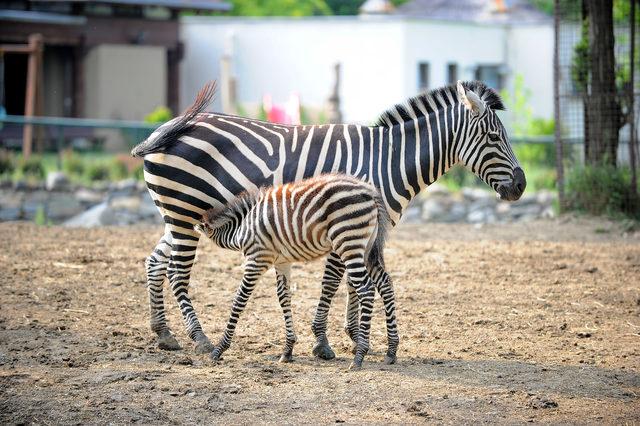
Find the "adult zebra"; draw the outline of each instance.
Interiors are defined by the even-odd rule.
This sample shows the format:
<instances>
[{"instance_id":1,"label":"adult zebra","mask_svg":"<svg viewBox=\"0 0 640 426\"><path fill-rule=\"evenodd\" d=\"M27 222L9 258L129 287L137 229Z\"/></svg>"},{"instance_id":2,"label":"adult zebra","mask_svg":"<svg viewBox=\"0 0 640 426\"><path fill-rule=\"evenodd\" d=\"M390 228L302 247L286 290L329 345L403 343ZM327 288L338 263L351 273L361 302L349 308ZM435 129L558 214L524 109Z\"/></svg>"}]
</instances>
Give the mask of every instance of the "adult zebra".
<instances>
[{"instance_id":1,"label":"adult zebra","mask_svg":"<svg viewBox=\"0 0 640 426\"><path fill-rule=\"evenodd\" d=\"M328 172L341 172L369 181L379 189L393 225L397 222L407 205L422 189L434 182L453 165L460 162L496 191L503 200L518 200L526 185L525 176L509 144L506 132L495 111L505 109L499 95L481 82L460 82L421 94L384 112L375 126L342 125L287 126L222 114L203 113L214 92L214 84L207 85L199 94L194 104L185 114L168 122L132 150L132 155L144 158L144 176L151 195L164 218L166 231L147 261L147 275L150 298L151 327L158 335L159 348L180 349L179 345L167 326L163 300L163 283L166 276L181 309L188 335L196 343L196 352L207 353L213 349L198 320L187 290L199 237L193 227L207 209L219 206L243 191L294 181ZM323 277L322 294L312 328L318 342L313 352L323 358L332 358L333 354L326 338L326 319L331 300L344 273L344 267L337 256L329 255ZM352 317L346 327L354 328Z\"/></svg>"}]
</instances>

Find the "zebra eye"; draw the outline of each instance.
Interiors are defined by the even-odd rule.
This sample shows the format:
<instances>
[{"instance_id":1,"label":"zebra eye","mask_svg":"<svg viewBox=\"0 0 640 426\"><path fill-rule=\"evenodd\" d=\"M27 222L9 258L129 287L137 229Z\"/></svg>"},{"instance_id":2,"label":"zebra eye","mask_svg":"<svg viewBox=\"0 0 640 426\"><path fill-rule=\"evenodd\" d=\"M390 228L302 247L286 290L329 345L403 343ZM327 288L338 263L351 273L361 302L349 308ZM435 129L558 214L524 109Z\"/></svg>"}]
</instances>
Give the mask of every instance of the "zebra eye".
<instances>
[{"instance_id":1,"label":"zebra eye","mask_svg":"<svg viewBox=\"0 0 640 426\"><path fill-rule=\"evenodd\" d=\"M493 142L498 142L500 139L499 135L496 133L492 132L488 134L489 139Z\"/></svg>"}]
</instances>

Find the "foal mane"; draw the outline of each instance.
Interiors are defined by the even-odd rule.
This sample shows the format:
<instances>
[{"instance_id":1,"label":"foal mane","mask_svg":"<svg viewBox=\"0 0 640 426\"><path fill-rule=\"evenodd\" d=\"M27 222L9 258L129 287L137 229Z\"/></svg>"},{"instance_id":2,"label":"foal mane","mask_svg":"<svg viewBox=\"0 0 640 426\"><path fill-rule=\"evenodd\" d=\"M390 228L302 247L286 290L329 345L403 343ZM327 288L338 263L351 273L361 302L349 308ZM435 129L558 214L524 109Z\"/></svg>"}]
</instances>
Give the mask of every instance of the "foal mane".
<instances>
[{"instance_id":1,"label":"foal mane","mask_svg":"<svg viewBox=\"0 0 640 426\"><path fill-rule=\"evenodd\" d=\"M225 224L231 218L244 215L257 201L264 189L261 188L253 191L246 191L239 194L221 206L212 208L208 210L203 214L202 221L208 224L213 230Z\"/></svg>"},{"instance_id":2,"label":"foal mane","mask_svg":"<svg viewBox=\"0 0 640 426\"><path fill-rule=\"evenodd\" d=\"M396 105L382 113L376 121L375 126L387 127L413 120L412 113L417 118L424 117L428 114L442 109L446 106L450 106L459 103L457 92L456 84L452 84L446 86L431 90L410 98L404 102ZM463 87L468 91L472 91L476 93L480 99L484 101L488 107L494 110L505 110L504 104L499 94L493 89L478 81L462 82ZM432 108L435 103L436 109Z\"/></svg>"}]
</instances>

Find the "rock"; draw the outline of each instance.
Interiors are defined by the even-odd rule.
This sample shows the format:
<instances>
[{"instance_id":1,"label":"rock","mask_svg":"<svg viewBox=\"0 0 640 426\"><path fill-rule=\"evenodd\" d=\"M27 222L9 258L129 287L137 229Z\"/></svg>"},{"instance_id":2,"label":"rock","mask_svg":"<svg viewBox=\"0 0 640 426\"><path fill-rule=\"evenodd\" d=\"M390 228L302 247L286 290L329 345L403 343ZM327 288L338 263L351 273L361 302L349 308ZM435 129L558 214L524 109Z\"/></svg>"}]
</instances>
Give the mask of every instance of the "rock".
<instances>
[{"instance_id":1,"label":"rock","mask_svg":"<svg viewBox=\"0 0 640 426\"><path fill-rule=\"evenodd\" d=\"M145 191L141 196L141 201L139 209L139 213L141 217L145 218L149 218L163 220L159 213L158 209L153 200L149 192Z\"/></svg>"},{"instance_id":2,"label":"rock","mask_svg":"<svg viewBox=\"0 0 640 426\"><path fill-rule=\"evenodd\" d=\"M477 188L468 188L464 187L461 192L464 199L471 201L483 200L487 199L491 199L495 200L495 196L493 193L483 189Z\"/></svg>"},{"instance_id":3,"label":"rock","mask_svg":"<svg viewBox=\"0 0 640 426\"><path fill-rule=\"evenodd\" d=\"M103 201L105 197L104 194L94 190L86 188L80 188L74 194L76 199L81 203L87 205L94 205L99 203Z\"/></svg>"},{"instance_id":4,"label":"rock","mask_svg":"<svg viewBox=\"0 0 640 426\"><path fill-rule=\"evenodd\" d=\"M23 195L10 191L5 192L3 191L0 195L0 221L9 221L18 220L22 218L22 205Z\"/></svg>"},{"instance_id":5,"label":"rock","mask_svg":"<svg viewBox=\"0 0 640 426\"><path fill-rule=\"evenodd\" d=\"M29 189L29 186L26 181L22 180L18 180L13 183L13 189L19 191L21 191Z\"/></svg>"},{"instance_id":6,"label":"rock","mask_svg":"<svg viewBox=\"0 0 640 426\"><path fill-rule=\"evenodd\" d=\"M109 209L107 202L103 202L67 220L63 225L69 227L95 227L103 225L103 216L108 216L112 215Z\"/></svg>"},{"instance_id":7,"label":"rock","mask_svg":"<svg viewBox=\"0 0 640 426\"><path fill-rule=\"evenodd\" d=\"M46 179L46 189L49 191L62 191L68 189L69 181L67 177L63 172L58 171L48 172Z\"/></svg>"},{"instance_id":8,"label":"rock","mask_svg":"<svg viewBox=\"0 0 640 426\"><path fill-rule=\"evenodd\" d=\"M52 196L49 192L43 191L35 191L30 193L26 193L25 198L22 205L22 218L28 220L33 220L36 216L39 210L44 210L46 213L46 206Z\"/></svg>"},{"instance_id":9,"label":"rock","mask_svg":"<svg viewBox=\"0 0 640 426\"><path fill-rule=\"evenodd\" d=\"M410 206L405 210L401 219L401 223L420 223L421 217L421 210L419 206Z\"/></svg>"},{"instance_id":10,"label":"rock","mask_svg":"<svg viewBox=\"0 0 640 426\"><path fill-rule=\"evenodd\" d=\"M4 206L0 207L0 221L13 221L21 219L21 209L18 207L7 207Z\"/></svg>"},{"instance_id":11,"label":"rock","mask_svg":"<svg viewBox=\"0 0 640 426\"><path fill-rule=\"evenodd\" d=\"M434 183L430 185L424 191L425 195L438 196L449 196L452 192L443 185L438 183Z\"/></svg>"},{"instance_id":12,"label":"rock","mask_svg":"<svg viewBox=\"0 0 640 426\"><path fill-rule=\"evenodd\" d=\"M140 208L141 202L140 197L136 196L121 196L119 197L113 198L109 201L109 205L112 209L121 210L136 211Z\"/></svg>"},{"instance_id":13,"label":"rock","mask_svg":"<svg viewBox=\"0 0 640 426\"><path fill-rule=\"evenodd\" d=\"M135 179L131 178L117 182L116 184L116 188L118 191L125 192L133 193L138 191L137 183L138 183Z\"/></svg>"},{"instance_id":14,"label":"rock","mask_svg":"<svg viewBox=\"0 0 640 426\"><path fill-rule=\"evenodd\" d=\"M546 190L542 190L536 194L536 200L538 204L549 205L551 205L556 198L555 194L553 192Z\"/></svg>"},{"instance_id":15,"label":"rock","mask_svg":"<svg viewBox=\"0 0 640 426\"><path fill-rule=\"evenodd\" d=\"M529 406L534 409L543 409L556 408L558 407L558 403L551 399L547 397L541 396L534 396L529 402Z\"/></svg>"},{"instance_id":16,"label":"rock","mask_svg":"<svg viewBox=\"0 0 640 426\"><path fill-rule=\"evenodd\" d=\"M47 218L56 221L65 220L77 214L83 210L83 208L79 201L71 194L60 193L50 198L47 207Z\"/></svg>"},{"instance_id":17,"label":"rock","mask_svg":"<svg viewBox=\"0 0 640 426\"><path fill-rule=\"evenodd\" d=\"M421 212L421 217L423 221L432 221L436 222L442 220L448 211L445 200L441 199L441 197L429 197L422 203Z\"/></svg>"}]
</instances>

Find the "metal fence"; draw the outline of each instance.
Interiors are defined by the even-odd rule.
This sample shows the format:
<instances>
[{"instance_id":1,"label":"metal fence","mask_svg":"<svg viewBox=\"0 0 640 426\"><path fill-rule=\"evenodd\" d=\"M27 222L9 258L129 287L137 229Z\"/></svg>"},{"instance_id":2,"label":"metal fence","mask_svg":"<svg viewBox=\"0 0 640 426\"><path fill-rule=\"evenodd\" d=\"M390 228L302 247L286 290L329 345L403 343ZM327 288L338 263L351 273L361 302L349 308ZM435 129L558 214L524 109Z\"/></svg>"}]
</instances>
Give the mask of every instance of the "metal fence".
<instances>
[{"instance_id":1,"label":"metal fence","mask_svg":"<svg viewBox=\"0 0 640 426\"><path fill-rule=\"evenodd\" d=\"M630 187L637 193L637 183L633 182L638 162L636 146L640 98L640 78L637 71L638 55L632 55L638 40L636 28L638 12L633 0L623 1L555 0L555 70L556 135L558 180L561 205L566 208L571 194L565 194L565 186L576 174L583 170L582 166L603 163L629 172L632 177ZM612 11L613 38L594 33L594 21L602 17L601 8L608 8ZM613 61L615 72L606 76L598 75L597 66ZM607 59L605 54L597 58L591 57L594 51L611 51L605 46L613 46L613 54Z\"/></svg>"}]
</instances>

